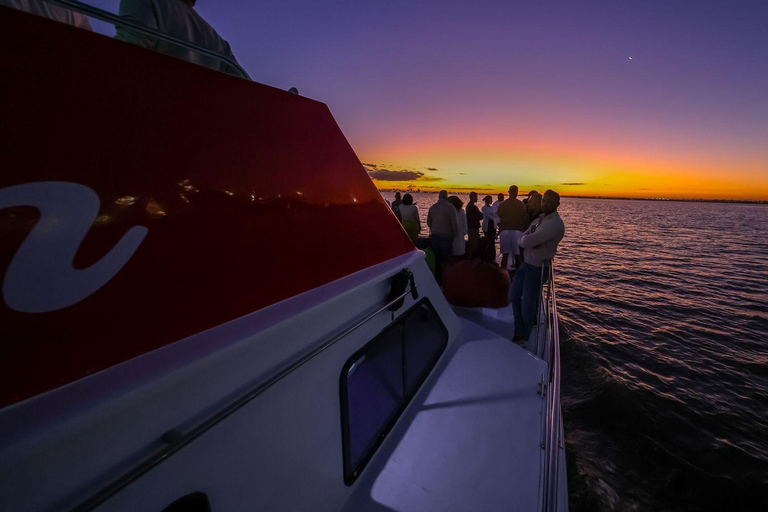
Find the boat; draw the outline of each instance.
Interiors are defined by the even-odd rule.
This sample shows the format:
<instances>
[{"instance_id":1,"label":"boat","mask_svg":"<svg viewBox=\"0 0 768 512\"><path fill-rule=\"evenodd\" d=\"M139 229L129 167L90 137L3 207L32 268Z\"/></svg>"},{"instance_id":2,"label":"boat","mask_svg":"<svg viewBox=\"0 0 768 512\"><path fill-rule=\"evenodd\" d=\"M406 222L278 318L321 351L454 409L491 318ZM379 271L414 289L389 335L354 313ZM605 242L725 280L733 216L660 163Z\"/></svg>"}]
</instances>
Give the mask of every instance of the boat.
<instances>
[{"instance_id":1,"label":"boat","mask_svg":"<svg viewBox=\"0 0 768 512\"><path fill-rule=\"evenodd\" d=\"M445 299L427 265L381 197L325 104L251 81L235 63L223 73L21 11L0 7L3 80L0 85L3 171L0 175L0 351L0 509L6 511L373 511L567 511L568 503L559 390L559 338L553 266L547 267L538 320L527 349L512 342L508 309L454 308ZM105 22L124 23L112 13L72 0L51 1ZM142 27L134 27L162 40L173 39Z\"/></svg>"}]
</instances>

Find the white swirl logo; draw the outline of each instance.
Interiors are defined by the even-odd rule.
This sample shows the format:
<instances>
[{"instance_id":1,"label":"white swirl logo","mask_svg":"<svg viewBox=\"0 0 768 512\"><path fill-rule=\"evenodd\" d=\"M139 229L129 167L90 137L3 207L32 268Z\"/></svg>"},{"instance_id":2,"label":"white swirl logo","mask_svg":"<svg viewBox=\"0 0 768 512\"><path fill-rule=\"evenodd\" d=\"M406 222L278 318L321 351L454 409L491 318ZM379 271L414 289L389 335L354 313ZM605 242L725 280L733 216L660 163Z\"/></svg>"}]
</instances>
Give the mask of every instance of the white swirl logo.
<instances>
[{"instance_id":1,"label":"white swirl logo","mask_svg":"<svg viewBox=\"0 0 768 512\"><path fill-rule=\"evenodd\" d=\"M99 196L90 187L70 182L36 182L8 187L0 190L0 209L17 206L34 206L40 211L40 219L25 239L9 265L3 281L2 290L3 299L10 308L23 313L41 313L55 311L72 305L91 295L112 279L128 261L142 242L148 231L145 226L132 227L102 259L85 269L75 269L72 264L76 253L98 215L100 204Z\"/></svg>"}]
</instances>

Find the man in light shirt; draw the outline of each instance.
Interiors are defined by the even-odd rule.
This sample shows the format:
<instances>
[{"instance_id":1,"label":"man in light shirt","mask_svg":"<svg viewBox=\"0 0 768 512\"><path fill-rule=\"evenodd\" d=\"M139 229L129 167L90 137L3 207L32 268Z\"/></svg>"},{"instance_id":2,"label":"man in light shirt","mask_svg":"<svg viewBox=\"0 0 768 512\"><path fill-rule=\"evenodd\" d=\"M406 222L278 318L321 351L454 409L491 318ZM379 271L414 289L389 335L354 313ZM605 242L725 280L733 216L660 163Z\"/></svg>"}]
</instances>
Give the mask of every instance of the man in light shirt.
<instances>
[{"instance_id":1,"label":"man in light shirt","mask_svg":"<svg viewBox=\"0 0 768 512\"><path fill-rule=\"evenodd\" d=\"M121 17L162 33L204 48L236 61L229 44L194 10L195 0L121 0L119 11ZM117 26L116 39L125 41L213 69L234 73L233 67L221 60L181 46L133 31L129 28Z\"/></svg>"},{"instance_id":2,"label":"man in light shirt","mask_svg":"<svg viewBox=\"0 0 768 512\"><path fill-rule=\"evenodd\" d=\"M0 0L0 6L7 6L33 14L64 23L80 28L88 30L92 30L87 16L63 7L41 0Z\"/></svg>"},{"instance_id":3,"label":"man in light shirt","mask_svg":"<svg viewBox=\"0 0 768 512\"><path fill-rule=\"evenodd\" d=\"M537 307L541 289L542 268L554 258L559 243L564 236L565 231L564 224L557 211L560 203L560 196L554 190L547 190L542 197L542 214L538 219L534 220L519 240L520 247L524 248L524 262L515 274L513 282L510 288L510 300L512 304L515 322L515 330L514 341L528 340L532 328L536 321Z\"/></svg>"},{"instance_id":4,"label":"man in light shirt","mask_svg":"<svg viewBox=\"0 0 768 512\"><path fill-rule=\"evenodd\" d=\"M442 271L444 266L452 256L454 238L459 232L458 225L457 210L448 200L448 195L446 190L440 190L438 202L430 207L428 211L427 224L430 230L430 240L432 249L436 257L436 278L438 283L442 285Z\"/></svg>"},{"instance_id":5,"label":"man in light shirt","mask_svg":"<svg viewBox=\"0 0 768 512\"><path fill-rule=\"evenodd\" d=\"M523 231L524 220L527 211L526 206L523 202L517 199L519 188L515 185L509 186L509 197L498 206L497 213L499 220L499 231L500 251L502 255L501 267L507 270L511 270L508 266L509 255L513 255L513 262L515 270L521 266L520 252L518 243Z\"/></svg>"}]
</instances>

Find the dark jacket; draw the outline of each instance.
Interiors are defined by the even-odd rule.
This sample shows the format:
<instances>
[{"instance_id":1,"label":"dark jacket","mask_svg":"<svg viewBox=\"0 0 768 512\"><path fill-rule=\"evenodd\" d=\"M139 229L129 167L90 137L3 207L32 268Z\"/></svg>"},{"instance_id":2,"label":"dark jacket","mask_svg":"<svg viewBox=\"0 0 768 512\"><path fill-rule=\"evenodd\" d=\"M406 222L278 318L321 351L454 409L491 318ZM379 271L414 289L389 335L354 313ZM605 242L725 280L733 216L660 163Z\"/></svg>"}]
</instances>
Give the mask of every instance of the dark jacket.
<instances>
[{"instance_id":1,"label":"dark jacket","mask_svg":"<svg viewBox=\"0 0 768 512\"><path fill-rule=\"evenodd\" d=\"M467 223L468 229L478 229L481 227L481 223L483 219L483 215L478 208L475 203L468 203L466 209Z\"/></svg>"}]
</instances>

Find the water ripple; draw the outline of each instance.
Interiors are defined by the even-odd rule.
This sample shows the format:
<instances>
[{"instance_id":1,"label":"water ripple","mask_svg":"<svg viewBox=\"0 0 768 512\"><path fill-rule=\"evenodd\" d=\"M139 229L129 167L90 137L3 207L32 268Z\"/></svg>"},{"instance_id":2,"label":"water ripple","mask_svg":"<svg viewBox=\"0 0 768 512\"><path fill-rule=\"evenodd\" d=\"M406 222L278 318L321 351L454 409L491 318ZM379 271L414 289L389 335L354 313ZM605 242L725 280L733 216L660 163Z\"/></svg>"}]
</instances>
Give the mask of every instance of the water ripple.
<instances>
[{"instance_id":1,"label":"water ripple","mask_svg":"<svg viewBox=\"0 0 768 512\"><path fill-rule=\"evenodd\" d=\"M756 205L564 199L560 210L567 229L555 265L561 323L563 396L570 497L572 512L633 511L763 511L768 503L768 255L768 207ZM414 194L424 224L428 207L436 201L436 195Z\"/></svg>"}]
</instances>

